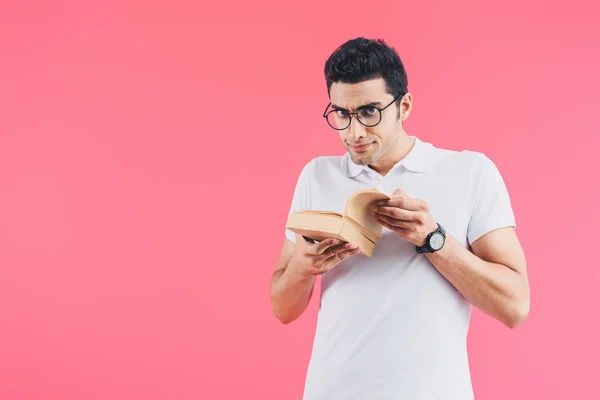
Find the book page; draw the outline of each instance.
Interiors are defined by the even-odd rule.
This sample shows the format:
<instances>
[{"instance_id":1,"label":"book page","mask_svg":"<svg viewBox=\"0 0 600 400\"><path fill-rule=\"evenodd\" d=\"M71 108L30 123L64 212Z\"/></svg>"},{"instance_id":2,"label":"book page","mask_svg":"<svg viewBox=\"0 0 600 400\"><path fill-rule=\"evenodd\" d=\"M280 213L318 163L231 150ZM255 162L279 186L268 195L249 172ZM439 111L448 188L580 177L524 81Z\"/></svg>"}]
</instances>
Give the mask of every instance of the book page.
<instances>
[{"instance_id":1,"label":"book page","mask_svg":"<svg viewBox=\"0 0 600 400\"><path fill-rule=\"evenodd\" d=\"M300 213L309 214L324 214L333 215L341 217L343 217L343 215L341 213L333 211L329 211L313 210L306 210L304 211L300 211Z\"/></svg>"},{"instance_id":2,"label":"book page","mask_svg":"<svg viewBox=\"0 0 600 400\"><path fill-rule=\"evenodd\" d=\"M391 198L388 195L376 189L367 189L355 192L348 200L345 210L346 215L361 225L378 237L381 237L382 231L382 225L376 221L372 207L376 201Z\"/></svg>"}]
</instances>

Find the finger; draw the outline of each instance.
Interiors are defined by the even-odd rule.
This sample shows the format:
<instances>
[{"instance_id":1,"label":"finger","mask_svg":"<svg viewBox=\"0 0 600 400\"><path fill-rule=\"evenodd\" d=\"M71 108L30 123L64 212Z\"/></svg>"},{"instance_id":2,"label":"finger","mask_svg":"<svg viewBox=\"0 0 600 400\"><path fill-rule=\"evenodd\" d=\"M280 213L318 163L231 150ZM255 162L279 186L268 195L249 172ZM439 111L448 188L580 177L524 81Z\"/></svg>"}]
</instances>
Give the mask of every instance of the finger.
<instances>
[{"instance_id":1,"label":"finger","mask_svg":"<svg viewBox=\"0 0 600 400\"><path fill-rule=\"evenodd\" d=\"M357 248L351 249L346 249L335 254L334 256L330 257L324 261L321 267L321 271L325 272L331 269L343 261L351 256L356 255L360 253L360 248Z\"/></svg>"},{"instance_id":2,"label":"finger","mask_svg":"<svg viewBox=\"0 0 600 400\"><path fill-rule=\"evenodd\" d=\"M387 228L392 231L399 232L397 233L403 232L406 230L403 228L394 226L390 224L390 223L378 216L376 216L376 220L383 226Z\"/></svg>"},{"instance_id":3,"label":"finger","mask_svg":"<svg viewBox=\"0 0 600 400\"><path fill-rule=\"evenodd\" d=\"M410 228L415 226L414 222L396 219L392 217L385 215L380 214L376 214L377 221L381 221L385 223L387 228L391 227L403 229L410 229Z\"/></svg>"},{"instance_id":4,"label":"finger","mask_svg":"<svg viewBox=\"0 0 600 400\"><path fill-rule=\"evenodd\" d=\"M331 246L329 246L326 250L319 254L314 255L316 263L322 263L329 258L336 257L336 255L342 251L350 248L351 244L344 242L343 243Z\"/></svg>"},{"instance_id":5,"label":"finger","mask_svg":"<svg viewBox=\"0 0 600 400\"><path fill-rule=\"evenodd\" d=\"M427 209L427 205L423 200L415 199L411 197L404 194L400 194L402 195L395 196L387 200L383 200L377 203L377 205L382 205L391 207L395 207L407 210L414 211L418 211Z\"/></svg>"},{"instance_id":6,"label":"finger","mask_svg":"<svg viewBox=\"0 0 600 400\"><path fill-rule=\"evenodd\" d=\"M391 200L391 199L400 198L412 198L409 195L400 189L396 189L389 198L383 199L377 201L376 204L384 204Z\"/></svg>"},{"instance_id":7,"label":"finger","mask_svg":"<svg viewBox=\"0 0 600 400\"><path fill-rule=\"evenodd\" d=\"M374 209L375 213L380 215L387 216L391 217L395 219L407 221L415 221L419 220L420 216L420 212L408 210L396 207L386 206L375 206Z\"/></svg>"},{"instance_id":8,"label":"finger","mask_svg":"<svg viewBox=\"0 0 600 400\"><path fill-rule=\"evenodd\" d=\"M358 246L354 244L350 243L342 243L342 244L335 246L329 247L329 249L324 253L323 254L324 258L327 259L334 257L340 257L340 254L344 253L344 252L356 249Z\"/></svg>"},{"instance_id":9,"label":"finger","mask_svg":"<svg viewBox=\"0 0 600 400\"><path fill-rule=\"evenodd\" d=\"M320 255L325 253L330 247L335 246L341 243L341 241L337 239L333 238L329 238L313 246L312 250L312 254L316 255Z\"/></svg>"}]
</instances>

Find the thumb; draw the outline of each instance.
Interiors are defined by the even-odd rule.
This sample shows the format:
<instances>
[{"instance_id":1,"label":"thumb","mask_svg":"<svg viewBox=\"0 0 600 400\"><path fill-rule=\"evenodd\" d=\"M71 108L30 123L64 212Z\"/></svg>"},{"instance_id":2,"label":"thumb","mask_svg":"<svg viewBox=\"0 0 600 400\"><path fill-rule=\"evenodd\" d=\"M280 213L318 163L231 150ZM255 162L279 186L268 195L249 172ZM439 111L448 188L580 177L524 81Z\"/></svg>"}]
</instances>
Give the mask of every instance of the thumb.
<instances>
[{"instance_id":1,"label":"thumb","mask_svg":"<svg viewBox=\"0 0 600 400\"><path fill-rule=\"evenodd\" d=\"M405 194L401 189L397 189L392 193L392 197L401 197L405 195Z\"/></svg>"}]
</instances>

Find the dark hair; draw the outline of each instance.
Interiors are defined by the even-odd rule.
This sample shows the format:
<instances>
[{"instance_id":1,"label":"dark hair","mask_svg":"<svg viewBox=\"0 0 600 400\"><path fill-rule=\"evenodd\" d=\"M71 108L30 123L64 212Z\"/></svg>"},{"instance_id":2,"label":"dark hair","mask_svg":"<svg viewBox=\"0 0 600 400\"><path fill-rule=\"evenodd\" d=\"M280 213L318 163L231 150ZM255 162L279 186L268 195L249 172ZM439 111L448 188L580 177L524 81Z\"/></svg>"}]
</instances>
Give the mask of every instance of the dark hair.
<instances>
[{"instance_id":1,"label":"dark hair","mask_svg":"<svg viewBox=\"0 0 600 400\"><path fill-rule=\"evenodd\" d=\"M329 95L332 83L337 82L352 84L372 79L383 78L386 83L388 91L395 97L408 91L408 82L406 73L403 63L394 48L389 46L381 39L369 39L358 37L344 43L333 52L325 63L325 76Z\"/></svg>"}]
</instances>

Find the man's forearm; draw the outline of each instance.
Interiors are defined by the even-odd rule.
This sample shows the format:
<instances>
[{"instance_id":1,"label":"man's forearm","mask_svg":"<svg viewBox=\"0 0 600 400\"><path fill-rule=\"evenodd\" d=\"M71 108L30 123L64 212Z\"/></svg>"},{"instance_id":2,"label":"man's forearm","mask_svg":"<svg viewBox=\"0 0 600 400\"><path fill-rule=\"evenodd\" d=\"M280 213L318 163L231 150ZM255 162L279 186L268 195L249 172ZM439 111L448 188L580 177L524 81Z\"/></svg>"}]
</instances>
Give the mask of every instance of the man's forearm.
<instances>
[{"instance_id":1,"label":"man's forearm","mask_svg":"<svg viewBox=\"0 0 600 400\"><path fill-rule=\"evenodd\" d=\"M290 323L299 317L306 309L311 298L316 277L312 275L308 275L297 272L293 265L294 260L292 258L285 269L279 270L274 273L270 292L273 312L280 321L284 323Z\"/></svg>"},{"instance_id":2,"label":"man's forearm","mask_svg":"<svg viewBox=\"0 0 600 400\"><path fill-rule=\"evenodd\" d=\"M504 265L483 260L465 248L452 236L452 235L447 234L446 243L439 252L425 254L432 264L466 299L483 312L497 319L509 327L515 327L525 318L529 308L529 301L527 284L518 272Z\"/></svg>"}]
</instances>

